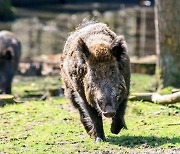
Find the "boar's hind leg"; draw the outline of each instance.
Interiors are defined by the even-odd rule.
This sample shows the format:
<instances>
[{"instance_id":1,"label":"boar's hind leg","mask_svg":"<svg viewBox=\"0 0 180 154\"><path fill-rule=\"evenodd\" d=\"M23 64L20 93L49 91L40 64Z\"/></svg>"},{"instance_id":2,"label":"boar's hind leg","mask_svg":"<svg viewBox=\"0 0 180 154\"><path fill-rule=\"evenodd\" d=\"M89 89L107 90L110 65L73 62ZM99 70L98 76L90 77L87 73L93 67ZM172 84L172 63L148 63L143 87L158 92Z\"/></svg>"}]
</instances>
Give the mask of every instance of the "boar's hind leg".
<instances>
[{"instance_id":1,"label":"boar's hind leg","mask_svg":"<svg viewBox=\"0 0 180 154\"><path fill-rule=\"evenodd\" d=\"M94 125L94 129L92 130L91 130L95 139L96 142L105 141L105 137L103 128L103 124L101 115L98 114L97 110L93 108L92 108L89 104L87 108L90 116Z\"/></svg>"},{"instance_id":2,"label":"boar's hind leg","mask_svg":"<svg viewBox=\"0 0 180 154\"><path fill-rule=\"evenodd\" d=\"M125 100L122 102L121 103L117 111L115 116L112 118L111 131L112 133L117 134L119 133L122 128L128 129L127 128L124 120L124 116L126 107L127 100Z\"/></svg>"}]
</instances>

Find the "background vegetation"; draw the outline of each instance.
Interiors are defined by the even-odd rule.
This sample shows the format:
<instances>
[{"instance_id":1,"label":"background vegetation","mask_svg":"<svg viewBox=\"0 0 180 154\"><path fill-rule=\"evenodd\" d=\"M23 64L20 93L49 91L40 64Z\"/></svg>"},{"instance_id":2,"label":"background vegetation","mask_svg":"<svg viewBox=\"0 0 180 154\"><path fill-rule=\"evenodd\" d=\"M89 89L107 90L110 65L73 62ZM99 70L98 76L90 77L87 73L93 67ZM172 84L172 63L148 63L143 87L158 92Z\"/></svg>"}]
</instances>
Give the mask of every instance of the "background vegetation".
<instances>
[{"instance_id":1,"label":"background vegetation","mask_svg":"<svg viewBox=\"0 0 180 154\"><path fill-rule=\"evenodd\" d=\"M84 153L145 153L176 153L180 152L180 135L178 121L180 121L180 104L164 106L141 101L129 102L128 103L126 118L128 130L122 130L120 134L114 135L110 133L110 127L111 119L104 119L105 131L107 138L107 142L100 143L96 144L86 133L79 119L79 115L76 110L72 107L68 100L63 97L49 97L45 100L39 100L41 95L43 95L46 91L52 87L62 85L58 77L23 77L17 76L14 82L13 94L20 99L18 104L10 104L0 108L0 152L3 153ZM141 92L153 90L153 85L155 80L153 76L133 74L131 84L131 92Z\"/></svg>"},{"instance_id":2,"label":"background vegetation","mask_svg":"<svg viewBox=\"0 0 180 154\"><path fill-rule=\"evenodd\" d=\"M0 20L7 20L12 19L14 15L12 6L11 5L11 1L9 0L0 0Z\"/></svg>"}]
</instances>

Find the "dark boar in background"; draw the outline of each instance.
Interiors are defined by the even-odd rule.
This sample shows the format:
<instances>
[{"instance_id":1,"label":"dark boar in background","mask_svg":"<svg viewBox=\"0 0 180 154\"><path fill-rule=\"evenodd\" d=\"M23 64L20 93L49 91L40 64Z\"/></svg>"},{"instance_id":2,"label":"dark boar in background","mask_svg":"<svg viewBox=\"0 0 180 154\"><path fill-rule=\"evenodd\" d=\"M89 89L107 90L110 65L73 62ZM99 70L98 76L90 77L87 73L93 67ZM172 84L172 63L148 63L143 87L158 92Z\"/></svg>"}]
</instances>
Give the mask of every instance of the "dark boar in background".
<instances>
[{"instance_id":1,"label":"dark boar in background","mask_svg":"<svg viewBox=\"0 0 180 154\"><path fill-rule=\"evenodd\" d=\"M0 31L0 93L4 93L9 94L11 93L11 86L13 78L17 70L21 54L21 47L20 43L16 37L15 37L13 33L6 31Z\"/></svg>"},{"instance_id":2,"label":"dark boar in background","mask_svg":"<svg viewBox=\"0 0 180 154\"><path fill-rule=\"evenodd\" d=\"M96 142L100 141L105 140L105 137L103 128L102 115L109 118L112 118L111 133L118 134L123 127L126 127L124 119L126 104L129 92L130 80L130 65L129 58L127 54L127 48L126 43L123 36L118 36L112 31L108 28L106 24L94 21L83 22L74 32L71 33L66 42L63 53L61 55L61 60L60 69L61 77L65 85L65 94L71 101L75 107L79 110L81 122L82 122L86 130L89 135L94 137Z\"/></svg>"}]
</instances>

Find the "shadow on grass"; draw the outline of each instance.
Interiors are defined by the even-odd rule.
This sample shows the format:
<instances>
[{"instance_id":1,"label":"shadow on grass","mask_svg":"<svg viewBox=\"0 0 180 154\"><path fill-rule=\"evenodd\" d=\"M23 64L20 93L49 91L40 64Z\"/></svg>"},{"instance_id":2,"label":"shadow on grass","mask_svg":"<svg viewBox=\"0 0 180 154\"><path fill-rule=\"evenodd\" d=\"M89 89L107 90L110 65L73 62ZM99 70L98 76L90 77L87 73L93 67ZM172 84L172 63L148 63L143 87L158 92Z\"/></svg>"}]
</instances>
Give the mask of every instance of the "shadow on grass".
<instances>
[{"instance_id":1,"label":"shadow on grass","mask_svg":"<svg viewBox=\"0 0 180 154\"><path fill-rule=\"evenodd\" d=\"M157 147L165 144L168 143L172 144L180 143L180 138L178 137L171 138L167 137L161 137L149 136L151 137L137 136L108 136L107 138L107 142L109 142L111 144L122 146L128 147L131 148L138 146L145 146L149 147L149 146L153 147ZM173 145L171 146L174 147Z\"/></svg>"},{"instance_id":2,"label":"shadow on grass","mask_svg":"<svg viewBox=\"0 0 180 154\"><path fill-rule=\"evenodd\" d=\"M173 105L169 105L168 108L170 108L175 109L180 111L180 107L178 106Z\"/></svg>"}]
</instances>

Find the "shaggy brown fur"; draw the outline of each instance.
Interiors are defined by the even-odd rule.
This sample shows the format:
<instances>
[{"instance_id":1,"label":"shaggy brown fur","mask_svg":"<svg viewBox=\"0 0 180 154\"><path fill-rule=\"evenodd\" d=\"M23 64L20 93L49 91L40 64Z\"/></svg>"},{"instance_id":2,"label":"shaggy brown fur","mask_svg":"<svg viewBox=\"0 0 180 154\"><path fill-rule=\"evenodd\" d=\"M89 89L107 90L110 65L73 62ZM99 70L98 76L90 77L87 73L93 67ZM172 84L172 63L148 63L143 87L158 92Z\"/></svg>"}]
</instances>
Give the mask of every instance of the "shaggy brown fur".
<instances>
[{"instance_id":1,"label":"shaggy brown fur","mask_svg":"<svg viewBox=\"0 0 180 154\"><path fill-rule=\"evenodd\" d=\"M89 21L84 23L76 29L76 31L71 33L66 42L63 53L61 54L61 58L60 71L62 79L65 85L65 94L79 111L80 112L81 120L88 134L95 137L95 140L98 141L105 140L105 137L103 129L102 116L103 115L107 117L112 117L112 121L111 132L117 134L121 129L121 128L125 127L124 116L128 94L129 94L130 76L130 68L129 59L127 53L127 48L126 43L123 36L118 36L112 31L108 28L106 24L101 23L93 21Z\"/></svg>"}]
</instances>

